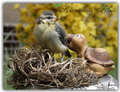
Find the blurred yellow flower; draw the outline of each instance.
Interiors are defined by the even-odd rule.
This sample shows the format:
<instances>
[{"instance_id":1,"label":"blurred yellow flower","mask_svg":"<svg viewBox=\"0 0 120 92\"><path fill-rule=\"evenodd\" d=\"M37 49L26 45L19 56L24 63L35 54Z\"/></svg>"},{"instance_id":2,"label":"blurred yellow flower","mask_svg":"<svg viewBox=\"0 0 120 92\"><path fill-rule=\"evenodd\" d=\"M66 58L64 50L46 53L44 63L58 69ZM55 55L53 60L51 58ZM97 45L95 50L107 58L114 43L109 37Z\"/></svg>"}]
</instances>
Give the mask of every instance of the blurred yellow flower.
<instances>
[{"instance_id":1,"label":"blurred yellow flower","mask_svg":"<svg viewBox=\"0 0 120 92\"><path fill-rule=\"evenodd\" d=\"M68 34L69 33L74 33L72 34L80 33L84 35L85 35L86 38L90 47L101 47L106 49L110 54L112 58L117 58L117 54L118 42L118 19L117 15L118 9L118 4L114 3L73 3L65 3L57 5L55 4L35 4L29 3L31 4L26 4L26 7L24 8L20 8L19 11L21 17L20 19L20 23L16 25L16 35L19 40L23 42L28 46L35 43L35 39L33 33L34 29L36 25L36 21L37 19L44 10L50 10L54 12L58 18L59 23L61 24ZM15 4L14 8L18 9L20 6L19 4ZM75 56L77 55L75 53L71 51L72 55ZM54 56L60 57L60 55L56 55ZM24 27L23 26L23 24L27 24ZM23 27L22 32L21 30L22 26Z\"/></svg>"},{"instance_id":2,"label":"blurred yellow flower","mask_svg":"<svg viewBox=\"0 0 120 92\"><path fill-rule=\"evenodd\" d=\"M110 55L113 59L114 50L115 49L111 46L107 47L104 47Z\"/></svg>"},{"instance_id":3,"label":"blurred yellow flower","mask_svg":"<svg viewBox=\"0 0 120 92\"><path fill-rule=\"evenodd\" d=\"M96 30L89 30L90 32L89 33L94 36L96 36Z\"/></svg>"},{"instance_id":4,"label":"blurred yellow flower","mask_svg":"<svg viewBox=\"0 0 120 92\"><path fill-rule=\"evenodd\" d=\"M16 31L18 31L22 28L22 24L16 24Z\"/></svg>"},{"instance_id":5,"label":"blurred yellow flower","mask_svg":"<svg viewBox=\"0 0 120 92\"><path fill-rule=\"evenodd\" d=\"M31 28L30 24L27 24L24 28L24 32L30 33L31 29Z\"/></svg>"},{"instance_id":6,"label":"blurred yellow flower","mask_svg":"<svg viewBox=\"0 0 120 92\"><path fill-rule=\"evenodd\" d=\"M96 27L94 22L88 22L87 25L89 29L95 29Z\"/></svg>"},{"instance_id":7,"label":"blurred yellow flower","mask_svg":"<svg viewBox=\"0 0 120 92\"><path fill-rule=\"evenodd\" d=\"M28 12L27 14L27 9L25 8L21 8L20 14L22 15L20 16L25 16L26 15L27 17Z\"/></svg>"},{"instance_id":8,"label":"blurred yellow flower","mask_svg":"<svg viewBox=\"0 0 120 92\"><path fill-rule=\"evenodd\" d=\"M20 4L15 4L14 7L14 9L18 9L20 6Z\"/></svg>"},{"instance_id":9,"label":"blurred yellow flower","mask_svg":"<svg viewBox=\"0 0 120 92\"><path fill-rule=\"evenodd\" d=\"M88 14L89 13L85 12L80 13L85 17L89 16L88 15Z\"/></svg>"}]
</instances>

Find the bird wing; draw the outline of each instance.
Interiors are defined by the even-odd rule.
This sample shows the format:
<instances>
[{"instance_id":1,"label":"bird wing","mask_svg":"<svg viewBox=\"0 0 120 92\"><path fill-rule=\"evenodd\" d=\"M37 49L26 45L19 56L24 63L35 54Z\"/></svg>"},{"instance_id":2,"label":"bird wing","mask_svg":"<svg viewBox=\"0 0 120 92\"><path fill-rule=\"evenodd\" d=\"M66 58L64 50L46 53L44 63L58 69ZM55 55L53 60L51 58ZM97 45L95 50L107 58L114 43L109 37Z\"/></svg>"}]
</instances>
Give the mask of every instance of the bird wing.
<instances>
[{"instance_id":1,"label":"bird wing","mask_svg":"<svg viewBox=\"0 0 120 92\"><path fill-rule=\"evenodd\" d=\"M63 45L64 44L66 46L67 46L66 33L62 26L57 22L56 24L56 28L55 31L59 34L59 38Z\"/></svg>"},{"instance_id":2,"label":"bird wing","mask_svg":"<svg viewBox=\"0 0 120 92\"><path fill-rule=\"evenodd\" d=\"M66 33L62 26L57 22L56 24L56 28L55 31L59 34L59 38L62 43L63 44L68 47L68 45L66 37ZM65 53L65 56L71 57L71 55L68 49Z\"/></svg>"}]
</instances>

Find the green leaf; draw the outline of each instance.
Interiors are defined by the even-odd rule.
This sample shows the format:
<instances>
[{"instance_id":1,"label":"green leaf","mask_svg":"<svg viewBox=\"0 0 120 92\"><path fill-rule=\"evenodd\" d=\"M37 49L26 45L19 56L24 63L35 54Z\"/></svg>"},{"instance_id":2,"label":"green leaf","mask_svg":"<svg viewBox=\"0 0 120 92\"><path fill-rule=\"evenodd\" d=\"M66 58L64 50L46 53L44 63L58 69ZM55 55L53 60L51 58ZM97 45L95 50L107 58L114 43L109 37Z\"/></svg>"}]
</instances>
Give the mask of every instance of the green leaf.
<instances>
[{"instance_id":1,"label":"green leaf","mask_svg":"<svg viewBox=\"0 0 120 92\"><path fill-rule=\"evenodd\" d=\"M56 2L55 7L57 7L61 6L61 3L57 3Z\"/></svg>"},{"instance_id":2,"label":"green leaf","mask_svg":"<svg viewBox=\"0 0 120 92\"><path fill-rule=\"evenodd\" d=\"M8 62L10 55L9 53L8 55L8 49L7 48L3 48L5 49L4 57L4 61L3 72L3 88L7 90L15 89L11 86L13 85L8 84L8 80L12 74L14 72L12 70L8 68Z\"/></svg>"},{"instance_id":3,"label":"green leaf","mask_svg":"<svg viewBox=\"0 0 120 92\"><path fill-rule=\"evenodd\" d=\"M110 76L111 75L116 79L118 79L118 66L119 65L115 64L115 69L109 72Z\"/></svg>"}]
</instances>

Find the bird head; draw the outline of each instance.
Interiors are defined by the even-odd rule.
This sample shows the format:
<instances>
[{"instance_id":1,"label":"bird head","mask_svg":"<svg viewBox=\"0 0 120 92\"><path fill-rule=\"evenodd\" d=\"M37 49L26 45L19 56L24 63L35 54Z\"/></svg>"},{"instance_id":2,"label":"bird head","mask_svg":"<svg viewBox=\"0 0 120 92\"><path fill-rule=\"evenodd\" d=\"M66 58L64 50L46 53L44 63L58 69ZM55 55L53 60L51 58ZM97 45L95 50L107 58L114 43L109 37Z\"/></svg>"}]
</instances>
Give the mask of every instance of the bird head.
<instances>
[{"instance_id":1,"label":"bird head","mask_svg":"<svg viewBox=\"0 0 120 92\"><path fill-rule=\"evenodd\" d=\"M55 14L51 11L46 10L48 11L43 11L43 12L40 16L37 22L37 24L43 23L46 24L55 24L56 20L57 22L57 16L56 18Z\"/></svg>"}]
</instances>

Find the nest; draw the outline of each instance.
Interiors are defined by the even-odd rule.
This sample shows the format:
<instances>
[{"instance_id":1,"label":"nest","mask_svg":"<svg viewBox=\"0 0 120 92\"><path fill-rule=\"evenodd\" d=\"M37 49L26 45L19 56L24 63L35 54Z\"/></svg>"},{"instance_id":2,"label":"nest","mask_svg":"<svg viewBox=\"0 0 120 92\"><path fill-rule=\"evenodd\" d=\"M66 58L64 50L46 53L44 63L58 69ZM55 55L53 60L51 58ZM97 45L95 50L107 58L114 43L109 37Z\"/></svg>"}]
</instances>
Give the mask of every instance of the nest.
<instances>
[{"instance_id":1,"label":"nest","mask_svg":"<svg viewBox=\"0 0 120 92\"><path fill-rule=\"evenodd\" d=\"M13 71L13 73L10 79L9 78L9 83L11 83L15 89L25 89L29 88L33 89L37 89L56 88L80 88L80 87L92 85L97 83L98 79L95 73L91 73L87 71L83 64L83 60L79 58L72 58L68 59L63 62L57 62L57 61L54 57L53 59L53 55L49 50L43 49L45 50L41 50L29 49L24 47L15 51L15 54L10 58L9 62L9 66Z\"/></svg>"}]
</instances>

